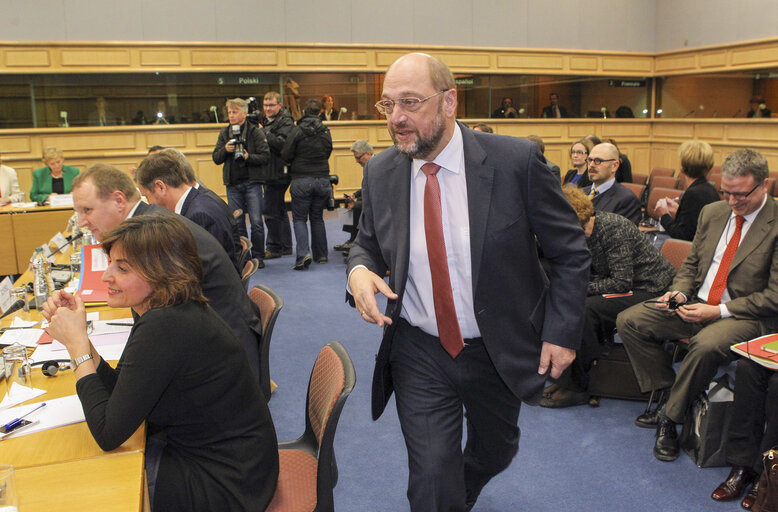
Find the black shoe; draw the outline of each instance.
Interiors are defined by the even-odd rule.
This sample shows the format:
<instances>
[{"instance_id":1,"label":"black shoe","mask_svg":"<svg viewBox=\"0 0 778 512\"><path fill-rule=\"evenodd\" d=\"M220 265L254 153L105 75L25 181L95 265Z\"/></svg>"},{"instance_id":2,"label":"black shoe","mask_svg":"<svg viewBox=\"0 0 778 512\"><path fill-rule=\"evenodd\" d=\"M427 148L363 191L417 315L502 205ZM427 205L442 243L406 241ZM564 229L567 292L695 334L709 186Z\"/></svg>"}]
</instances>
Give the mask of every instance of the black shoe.
<instances>
[{"instance_id":1,"label":"black shoe","mask_svg":"<svg viewBox=\"0 0 778 512\"><path fill-rule=\"evenodd\" d=\"M653 451L656 458L660 460L669 462L677 459L680 452L680 446L675 422L661 415L657 428L655 445Z\"/></svg>"},{"instance_id":2,"label":"black shoe","mask_svg":"<svg viewBox=\"0 0 778 512\"><path fill-rule=\"evenodd\" d=\"M559 388L559 384L555 383L554 383L546 387L543 391L543 397L547 397L550 398L554 392L556 392Z\"/></svg>"},{"instance_id":3,"label":"black shoe","mask_svg":"<svg viewBox=\"0 0 778 512\"><path fill-rule=\"evenodd\" d=\"M562 408L579 405L587 404L589 400L589 395L587 392L579 391L574 391L562 388L560 388L550 396L552 397L543 397L539 403L540 407L553 408Z\"/></svg>"},{"instance_id":4,"label":"black shoe","mask_svg":"<svg viewBox=\"0 0 778 512\"><path fill-rule=\"evenodd\" d=\"M659 418L660 412L659 408L652 411L645 412L637 417L634 422L636 426L643 428L656 429L659 422Z\"/></svg>"},{"instance_id":5,"label":"black shoe","mask_svg":"<svg viewBox=\"0 0 778 512\"><path fill-rule=\"evenodd\" d=\"M264 259L267 259L266 260L279 258L282 256L281 252L274 252L269 250L265 250L264 255Z\"/></svg>"},{"instance_id":6,"label":"black shoe","mask_svg":"<svg viewBox=\"0 0 778 512\"><path fill-rule=\"evenodd\" d=\"M296 263L292 268L294 270L307 270L310 266L312 262L312 258L310 254L306 254L303 259Z\"/></svg>"}]
</instances>

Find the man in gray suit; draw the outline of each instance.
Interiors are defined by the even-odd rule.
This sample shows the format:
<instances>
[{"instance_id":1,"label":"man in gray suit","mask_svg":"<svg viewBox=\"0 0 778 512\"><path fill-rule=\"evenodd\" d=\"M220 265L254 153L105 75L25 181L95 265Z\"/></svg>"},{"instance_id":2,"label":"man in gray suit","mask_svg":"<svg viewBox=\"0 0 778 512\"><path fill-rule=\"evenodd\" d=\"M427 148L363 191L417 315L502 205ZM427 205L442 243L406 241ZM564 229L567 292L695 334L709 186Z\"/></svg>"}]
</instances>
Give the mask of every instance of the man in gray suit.
<instances>
[{"instance_id":1,"label":"man in gray suit","mask_svg":"<svg viewBox=\"0 0 778 512\"><path fill-rule=\"evenodd\" d=\"M410 476L408 494L412 512L470 510L485 483L508 466L518 449L519 430L517 424L521 401L538 402L548 373L557 378L574 358L581 331L590 257L577 219L535 144L520 139L475 132L456 122L457 93L451 71L440 61L425 54L409 54L394 62L385 76L382 100L375 105L384 116L395 146L375 155L365 166L361 227L347 264L350 297L364 320L385 328L374 371L372 406L374 419L381 415L393 391L408 452ZM536 238L551 266L550 283L538 262ZM463 454L461 446L463 406L467 416L467 443ZM379 292L389 299L384 314L379 311L375 296ZM389 283L382 279L389 269Z\"/></svg>"},{"instance_id":2,"label":"man in gray suit","mask_svg":"<svg viewBox=\"0 0 778 512\"><path fill-rule=\"evenodd\" d=\"M720 366L737 358L729 346L776 330L778 324L778 205L767 193L769 182L767 161L760 153L746 148L729 155L723 163L721 191L724 200L706 205L701 212L690 255L679 269L669 291L659 299L661 303L653 310L640 303L618 315L617 326L643 392L669 389L669 398L662 408L639 416L635 422L639 426L658 429L653 454L662 461L674 461L680 453L676 424L681 423L692 400L706 388ZM676 376L673 371L671 357L663 348L663 340L689 338L689 349ZM668 310L670 298L681 305L675 310Z\"/></svg>"},{"instance_id":3,"label":"man in gray suit","mask_svg":"<svg viewBox=\"0 0 778 512\"><path fill-rule=\"evenodd\" d=\"M225 251L211 234L190 220L183 218L195 239L203 266L203 293L209 300L209 304L234 332L246 351L249 364L259 383L259 339L262 332L258 309L249 299L233 265ZM79 226L88 227L98 240L102 240L105 235L127 218L150 213L171 214L163 207L142 202L134 182L127 174L108 164L95 164L79 175L73 182L73 193L74 209L78 212Z\"/></svg>"}]
</instances>

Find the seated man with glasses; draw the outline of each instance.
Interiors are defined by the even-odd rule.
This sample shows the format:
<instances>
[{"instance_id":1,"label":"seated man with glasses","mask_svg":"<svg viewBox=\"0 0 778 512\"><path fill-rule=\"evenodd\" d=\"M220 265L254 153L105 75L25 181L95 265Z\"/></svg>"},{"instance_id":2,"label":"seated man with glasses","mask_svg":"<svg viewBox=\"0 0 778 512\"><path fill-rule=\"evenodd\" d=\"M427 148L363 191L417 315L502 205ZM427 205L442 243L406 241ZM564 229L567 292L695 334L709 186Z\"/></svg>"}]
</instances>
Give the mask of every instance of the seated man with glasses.
<instances>
[{"instance_id":1,"label":"seated man with glasses","mask_svg":"<svg viewBox=\"0 0 778 512\"><path fill-rule=\"evenodd\" d=\"M694 398L705 390L720 366L738 358L728 347L778 329L778 205L768 194L768 163L758 151L743 148L728 156L722 166L722 201L709 204L702 209L690 254L677 273L669 291L660 298L658 304L638 304L621 313L617 319L617 327L643 392L669 390L669 398L656 411L644 413L635 420L638 426L657 429L654 454L659 460L672 461L680 455L676 424L682 422ZM689 338L688 352L676 376L673 370L671 355L662 348L664 340Z\"/></svg>"},{"instance_id":2,"label":"seated man with glasses","mask_svg":"<svg viewBox=\"0 0 778 512\"><path fill-rule=\"evenodd\" d=\"M615 180L615 175L619 165L619 151L612 143L601 143L593 147L587 160L589 165L588 172L592 185L583 189L591 200L596 211L608 212L622 215L637 225L641 218L641 208L640 201L634 193Z\"/></svg>"},{"instance_id":3,"label":"seated man with glasses","mask_svg":"<svg viewBox=\"0 0 778 512\"><path fill-rule=\"evenodd\" d=\"M350 237L348 241L342 244L335 245L334 250L343 252L345 257L347 256L357 236L359 227L359 220L362 210L362 190L360 189L351 194L345 194L345 207L352 212L352 217L353 223L349 225L344 224L343 231L350 233ZM351 145L350 149L357 163L363 168L372 157L374 153L374 150L367 140L357 140Z\"/></svg>"}]
</instances>

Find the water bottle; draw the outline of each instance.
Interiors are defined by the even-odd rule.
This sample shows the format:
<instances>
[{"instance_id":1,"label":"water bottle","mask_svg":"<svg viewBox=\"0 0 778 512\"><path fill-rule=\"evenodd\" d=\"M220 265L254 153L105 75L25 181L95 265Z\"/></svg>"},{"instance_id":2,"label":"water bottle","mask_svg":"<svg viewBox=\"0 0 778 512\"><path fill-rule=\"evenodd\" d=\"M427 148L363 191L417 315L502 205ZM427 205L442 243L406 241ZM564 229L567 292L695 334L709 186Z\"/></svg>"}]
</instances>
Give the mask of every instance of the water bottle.
<instances>
[{"instance_id":1,"label":"water bottle","mask_svg":"<svg viewBox=\"0 0 778 512\"><path fill-rule=\"evenodd\" d=\"M33 270L34 274L33 287L35 304L36 308L40 311L43 305L48 299L53 288L50 274L51 270L51 266L44 256L42 248L37 248L33 260Z\"/></svg>"}]
</instances>

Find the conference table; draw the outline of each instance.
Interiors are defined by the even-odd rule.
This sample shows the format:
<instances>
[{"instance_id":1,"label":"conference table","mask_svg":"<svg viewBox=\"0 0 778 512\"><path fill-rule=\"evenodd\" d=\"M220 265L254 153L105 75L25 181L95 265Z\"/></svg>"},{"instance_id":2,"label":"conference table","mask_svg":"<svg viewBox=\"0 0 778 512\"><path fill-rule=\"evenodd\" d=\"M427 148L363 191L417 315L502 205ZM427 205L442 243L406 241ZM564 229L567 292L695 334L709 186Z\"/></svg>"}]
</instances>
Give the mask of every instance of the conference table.
<instances>
[{"instance_id":1,"label":"conference table","mask_svg":"<svg viewBox=\"0 0 778 512\"><path fill-rule=\"evenodd\" d=\"M0 441L0 464L12 464L16 470L16 482L22 510L26 512L79 509L109 511L129 511L148 510L148 501L145 492L144 452L145 446L145 425L141 426L128 440L115 450L106 453L95 442L85 422L81 422ZM71 371L58 372L53 378L44 376L38 366L32 372L32 387L46 390L45 394L23 403L30 404L76 394L75 377ZM87 312L99 312L100 320L106 320L130 317L129 308L113 309L106 306L88 307ZM20 312L0 320L0 327L8 327L15 315L25 320L38 320L42 318L36 310ZM16 282L25 283L32 280L31 272L27 271ZM58 255L57 262L69 261L68 254ZM6 390L4 383L0 388L0 394L4 395Z\"/></svg>"},{"instance_id":2,"label":"conference table","mask_svg":"<svg viewBox=\"0 0 778 512\"><path fill-rule=\"evenodd\" d=\"M24 272L35 248L46 242L56 233L65 229L70 218L73 214L73 208L68 206L59 207L43 206L29 206L21 207L12 205L0 206L0 275L11 275Z\"/></svg>"}]
</instances>

